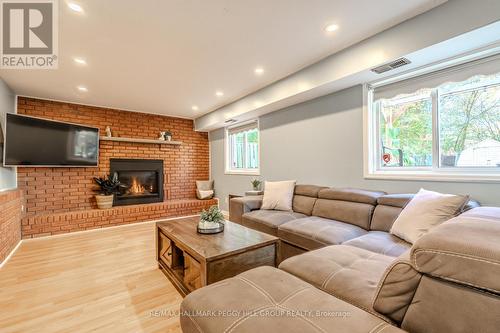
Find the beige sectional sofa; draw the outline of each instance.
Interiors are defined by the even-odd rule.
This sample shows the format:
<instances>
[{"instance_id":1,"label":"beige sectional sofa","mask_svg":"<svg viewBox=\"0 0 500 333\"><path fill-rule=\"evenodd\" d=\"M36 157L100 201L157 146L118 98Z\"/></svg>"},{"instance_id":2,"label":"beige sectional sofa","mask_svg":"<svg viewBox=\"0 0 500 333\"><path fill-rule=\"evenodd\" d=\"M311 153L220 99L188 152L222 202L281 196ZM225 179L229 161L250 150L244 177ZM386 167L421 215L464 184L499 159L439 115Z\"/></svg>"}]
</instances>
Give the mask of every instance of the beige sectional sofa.
<instances>
[{"instance_id":1,"label":"beige sectional sofa","mask_svg":"<svg viewBox=\"0 0 500 333\"><path fill-rule=\"evenodd\" d=\"M411 199L412 195L389 195L379 192L350 189L331 189L314 186L297 185L295 193L292 212L260 211L260 197L236 198L231 201L230 219L250 227L279 236L283 244L282 259L279 268L261 267L198 290L187 296L181 306L181 324L184 332L402 332L497 332L500 324L500 208L479 207L475 201L469 202L466 212L432 230L412 245L392 235L388 231L406 203Z\"/></svg>"},{"instance_id":2,"label":"beige sectional sofa","mask_svg":"<svg viewBox=\"0 0 500 333\"><path fill-rule=\"evenodd\" d=\"M389 194L379 191L370 191L358 189L344 189L330 188L311 185L296 185L293 201L293 211L289 212L259 209L262 202L262 197L247 197L233 198L230 203L230 220L254 229L277 236L281 239L280 261L297 254L331 245L344 244L382 254L397 257L410 248L411 244L389 233L392 225L403 208L412 198L413 194ZM476 201L470 200L464 210L479 206Z\"/></svg>"}]
</instances>

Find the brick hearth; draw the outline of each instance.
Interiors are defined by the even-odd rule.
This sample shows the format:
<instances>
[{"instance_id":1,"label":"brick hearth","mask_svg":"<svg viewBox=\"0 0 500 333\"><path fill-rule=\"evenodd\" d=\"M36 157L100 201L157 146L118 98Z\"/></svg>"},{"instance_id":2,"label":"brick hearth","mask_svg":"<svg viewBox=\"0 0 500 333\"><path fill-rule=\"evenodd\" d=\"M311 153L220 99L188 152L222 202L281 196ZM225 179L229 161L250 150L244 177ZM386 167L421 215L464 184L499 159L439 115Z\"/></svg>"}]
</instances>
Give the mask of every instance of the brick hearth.
<instances>
[{"instance_id":1,"label":"brick hearth","mask_svg":"<svg viewBox=\"0 0 500 333\"><path fill-rule=\"evenodd\" d=\"M18 187L24 192L26 203L26 215L22 222L23 238L67 232L163 217L195 213L208 206L210 202L200 202L195 199L195 181L209 179L209 154L208 133L194 132L192 120L111 109L28 98L18 97L18 113L25 115L98 127L104 134L106 126L110 126L114 136L157 139L160 131L171 130L173 139L184 142L179 146L123 142L101 141L99 148L99 166L78 168L56 167L50 168L22 167L18 168ZM165 202L151 205L120 207L107 211L97 210L94 196L92 176L109 174L109 158L163 159L164 163L164 185ZM132 217L127 215L132 212Z\"/></svg>"},{"instance_id":2,"label":"brick hearth","mask_svg":"<svg viewBox=\"0 0 500 333\"><path fill-rule=\"evenodd\" d=\"M48 214L39 214L25 218L22 222L22 232L23 238L39 237L59 234L127 224L143 221L148 221L177 216L190 215L199 213L202 209L206 209L213 205L217 205L217 200L213 199L209 200L205 200L185 199L186 200L172 200L160 203L140 205L121 206L103 210L97 209L79 210L68 212Z\"/></svg>"}]
</instances>

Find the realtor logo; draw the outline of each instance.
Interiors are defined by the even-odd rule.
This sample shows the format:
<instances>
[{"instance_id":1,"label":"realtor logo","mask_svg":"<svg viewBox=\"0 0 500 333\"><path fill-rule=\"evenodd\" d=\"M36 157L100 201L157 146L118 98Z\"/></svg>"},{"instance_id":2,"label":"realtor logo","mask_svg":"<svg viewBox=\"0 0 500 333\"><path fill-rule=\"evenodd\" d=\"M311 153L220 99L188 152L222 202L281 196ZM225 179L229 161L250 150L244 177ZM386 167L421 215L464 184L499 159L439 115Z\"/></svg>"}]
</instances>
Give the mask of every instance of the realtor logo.
<instances>
[{"instance_id":1,"label":"realtor logo","mask_svg":"<svg viewBox=\"0 0 500 333\"><path fill-rule=\"evenodd\" d=\"M2 19L1 30L1 60L0 67L4 68L19 69L56 69L58 64L58 19L57 0L28 0L24 1L18 0L0 0L1 12L0 16Z\"/></svg>"}]
</instances>

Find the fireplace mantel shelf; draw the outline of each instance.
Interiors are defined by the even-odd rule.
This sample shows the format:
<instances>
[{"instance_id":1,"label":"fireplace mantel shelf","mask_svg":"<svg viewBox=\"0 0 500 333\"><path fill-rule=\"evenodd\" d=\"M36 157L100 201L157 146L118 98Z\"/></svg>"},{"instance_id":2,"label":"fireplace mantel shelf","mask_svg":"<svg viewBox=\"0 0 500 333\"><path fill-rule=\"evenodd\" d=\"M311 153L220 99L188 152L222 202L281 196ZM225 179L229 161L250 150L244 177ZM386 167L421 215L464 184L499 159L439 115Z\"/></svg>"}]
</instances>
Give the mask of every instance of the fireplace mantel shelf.
<instances>
[{"instance_id":1,"label":"fireplace mantel shelf","mask_svg":"<svg viewBox=\"0 0 500 333\"><path fill-rule=\"evenodd\" d=\"M180 145L183 143L180 141L171 141L151 139L134 138L120 137L109 137L101 136L100 139L102 141L110 141L121 142L142 143L156 144L169 145Z\"/></svg>"}]
</instances>

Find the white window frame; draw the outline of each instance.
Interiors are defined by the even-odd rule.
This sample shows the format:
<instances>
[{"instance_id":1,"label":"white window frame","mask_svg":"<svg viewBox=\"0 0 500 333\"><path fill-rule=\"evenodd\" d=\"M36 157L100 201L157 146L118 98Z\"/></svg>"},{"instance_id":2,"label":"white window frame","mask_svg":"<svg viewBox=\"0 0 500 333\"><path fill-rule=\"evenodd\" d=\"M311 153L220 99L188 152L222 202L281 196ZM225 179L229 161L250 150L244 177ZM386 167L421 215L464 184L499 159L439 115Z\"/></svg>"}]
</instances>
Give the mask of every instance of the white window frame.
<instances>
[{"instance_id":1,"label":"white window frame","mask_svg":"<svg viewBox=\"0 0 500 333\"><path fill-rule=\"evenodd\" d=\"M432 133L433 143L432 147L433 163L431 167L393 167L387 168L382 167L380 156L379 117L373 105L373 88L370 84L363 85L363 128L364 144L363 148L364 152L364 179L428 181L467 182L492 183L500 183L500 168L469 167L451 168L439 167L440 156L439 147L439 117L437 107L437 101L438 97L434 90L431 95L432 101ZM396 82L397 78L390 81Z\"/></svg>"},{"instance_id":2,"label":"white window frame","mask_svg":"<svg viewBox=\"0 0 500 333\"><path fill-rule=\"evenodd\" d=\"M225 174L232 175L249 175L260 176L261 154L261 137L259 120L258 118L247 121L234 124L225 128L224 145L224 156ZM240 168L234 169L231 165L231 151L229 139L229 132L234 129L237 128L253 124L254 122L258 131L258 168L254 169L246 169Z\"/></svg>"}]
</instances>

